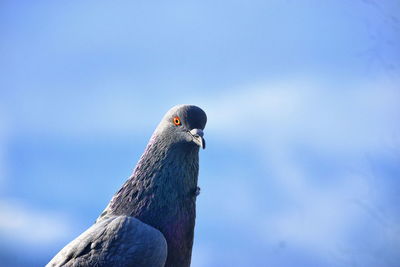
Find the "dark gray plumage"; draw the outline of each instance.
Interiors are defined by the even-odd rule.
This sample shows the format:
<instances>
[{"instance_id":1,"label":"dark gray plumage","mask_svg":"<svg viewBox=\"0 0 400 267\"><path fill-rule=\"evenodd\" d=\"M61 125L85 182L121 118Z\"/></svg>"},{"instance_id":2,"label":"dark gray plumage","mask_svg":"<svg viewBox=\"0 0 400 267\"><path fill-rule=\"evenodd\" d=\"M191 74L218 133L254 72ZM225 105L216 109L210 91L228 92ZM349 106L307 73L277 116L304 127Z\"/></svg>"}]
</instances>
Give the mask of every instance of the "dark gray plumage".
<instances>
[{"instance_id":1,"label":"dark gray plumage","mask_svg":"<svg viewBox=\"0 0 400 267\"><path fill-rule=\"evenodd\" d=\"M132 175L114 196L95 224L65 247L49 262L47 266L66 266L70 267L87 266L125 266L156 267L160 266L177 267L183 267L190 266L195 220L195 203L199 190L197 186L198 174L198 157L199 147L205 147L203 132L207 119L205 112L198 107L191 105L178 105L168 111L154 132Z\"/></svg>"}]
</instances>

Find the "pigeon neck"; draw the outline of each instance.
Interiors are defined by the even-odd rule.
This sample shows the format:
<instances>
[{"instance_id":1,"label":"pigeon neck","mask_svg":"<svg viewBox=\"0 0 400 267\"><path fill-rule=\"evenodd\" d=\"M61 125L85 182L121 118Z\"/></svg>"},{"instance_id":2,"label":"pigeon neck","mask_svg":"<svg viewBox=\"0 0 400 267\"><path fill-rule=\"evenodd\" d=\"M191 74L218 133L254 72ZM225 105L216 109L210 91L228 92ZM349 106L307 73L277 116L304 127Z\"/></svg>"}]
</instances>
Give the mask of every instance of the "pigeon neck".
<instances>
[{"instance_id":1,"label":"pigeon neck","mask_svg":"<svg viewBox=\"0 0 400 267\"><path fill-rule=\"evenodd\" d=\"M162 232L168 242L168 256L166 266L189 266L190 262L195 220L195 205L198 174L198 147L191 144L183 145L173 145L167 143L155 134L151 139L144 153L140 159L131 177L115 195L103 215L126 215L135 217L145 223L154 227Z\"/></svg>"}]
</instances>

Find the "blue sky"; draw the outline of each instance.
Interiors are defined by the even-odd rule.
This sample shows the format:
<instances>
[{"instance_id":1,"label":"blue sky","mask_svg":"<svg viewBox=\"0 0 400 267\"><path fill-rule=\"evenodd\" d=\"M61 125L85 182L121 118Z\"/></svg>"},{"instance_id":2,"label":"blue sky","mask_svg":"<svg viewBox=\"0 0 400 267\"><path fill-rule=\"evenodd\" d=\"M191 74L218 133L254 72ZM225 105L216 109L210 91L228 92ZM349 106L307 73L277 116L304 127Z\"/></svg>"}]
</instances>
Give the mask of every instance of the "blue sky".
<instances>
[{"instance_id":1,"label":"blue sky","mask_svg":"<svg viewBox=\"0 0 400 267\"><path fill-rule=\"evenodd\" d=\"M399 80L400 68L400 3L396 1L286 1L178 1L160 2L138 1L2 1L0 11L0 172L0 266L42 266L64 245L90 226L133 169L149 138L162 116L171 106L183 103L197 104L206 111L209 119L205 133L207 149L202 151L199 182L202 192L199 198L192 266L395 266L400 260L399 160L400 130Z\"/></svg>"}]
</instances>

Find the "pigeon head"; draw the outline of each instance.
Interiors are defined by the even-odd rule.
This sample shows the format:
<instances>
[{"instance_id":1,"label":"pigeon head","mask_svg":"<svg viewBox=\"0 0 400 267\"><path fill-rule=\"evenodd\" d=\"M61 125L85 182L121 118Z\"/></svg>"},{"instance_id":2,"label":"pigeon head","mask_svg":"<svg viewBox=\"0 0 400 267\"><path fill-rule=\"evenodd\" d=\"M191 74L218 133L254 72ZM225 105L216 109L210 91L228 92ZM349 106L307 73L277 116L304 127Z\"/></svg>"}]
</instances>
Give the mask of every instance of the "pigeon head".
<instances>
[{"instance_id":1,"label":"pigeon head","mask_svg":"<svg viewBox=\"0 0 400 267\"><path fill-rule=\"evenodd\" d=\"M205 141L203 137L203 132L207 119L205 112L199 107L192 105L177 105L168 111L156 129L155 134L163 139L163 141L171 145L194 145L200 147L205 148Z\"/></svg>"}]
</instances>

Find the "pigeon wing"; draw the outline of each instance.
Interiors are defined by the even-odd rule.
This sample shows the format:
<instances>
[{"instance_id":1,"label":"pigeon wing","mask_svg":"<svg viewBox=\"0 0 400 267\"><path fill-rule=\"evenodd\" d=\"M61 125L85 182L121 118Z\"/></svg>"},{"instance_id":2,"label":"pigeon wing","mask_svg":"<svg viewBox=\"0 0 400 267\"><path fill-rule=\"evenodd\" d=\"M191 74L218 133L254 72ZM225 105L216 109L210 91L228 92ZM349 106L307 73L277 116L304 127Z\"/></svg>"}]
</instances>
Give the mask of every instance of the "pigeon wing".
<instances>
[{"instance_id":1,"label":"pigeon wing","mask_svg":"<svg viewBox=\"0 0 400 267\"><path fill-rule=\"evenodd\" d=\"M105 266L154 267L164 266L167 256L167 244L163 234L156 229L148 225L133 217L127 216L112 216L114 217L105 218L97 222L87 230L61 250L45 267L56 267L60 266L71 267L75 267L94 266L101 267Z\"/></svg>"}]
</instances>

